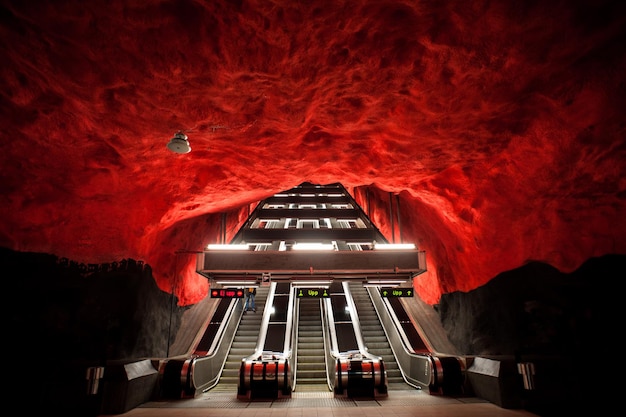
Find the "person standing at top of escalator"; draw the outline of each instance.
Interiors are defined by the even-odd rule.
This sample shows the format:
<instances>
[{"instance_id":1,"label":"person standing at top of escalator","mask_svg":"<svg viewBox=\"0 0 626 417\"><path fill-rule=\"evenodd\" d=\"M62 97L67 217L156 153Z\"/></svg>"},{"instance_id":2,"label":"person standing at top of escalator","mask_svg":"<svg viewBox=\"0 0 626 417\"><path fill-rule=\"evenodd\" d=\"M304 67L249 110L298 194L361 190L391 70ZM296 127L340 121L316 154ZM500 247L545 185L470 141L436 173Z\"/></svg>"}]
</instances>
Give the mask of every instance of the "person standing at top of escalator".
<instances>
[{"instance_id":1,"label":"person standing at top of escalator","mask_svg":"<svg viewBox=\"0 0 626 417\"><path fill-rule=\"evenodd\" d=\"M255 287L251 287L246 290L245 297L246 295L246 300L244 306L244 315L247 311L251 311L256 312L255 299L256 293L256 289Z\"/></svg>"}]
</instances>

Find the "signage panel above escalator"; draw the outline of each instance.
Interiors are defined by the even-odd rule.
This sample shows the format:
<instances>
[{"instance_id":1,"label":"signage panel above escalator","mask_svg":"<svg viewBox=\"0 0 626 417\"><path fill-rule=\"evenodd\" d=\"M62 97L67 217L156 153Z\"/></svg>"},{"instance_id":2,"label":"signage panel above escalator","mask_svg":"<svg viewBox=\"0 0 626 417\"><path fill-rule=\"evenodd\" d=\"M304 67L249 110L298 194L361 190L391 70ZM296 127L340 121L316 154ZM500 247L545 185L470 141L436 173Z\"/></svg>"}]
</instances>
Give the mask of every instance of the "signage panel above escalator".
<instances>
[{"instance_id":1,"label":"signage panel above escalator","mask_svg":"<svg viewBox=\"0 0 626 417\"><path fill-rule=\"evenodd\" d=\"M414 297L414 288L381 288L380 293L382 297L390 297L388 298L397 297Z\"/></svg>"},{"instance_id":2,"label":"signage panel above escalator","mask_svg":"<svg viewBox=\"0 0 626 417\"><path fill-rule=\"evenodd\" d=\"M210 292L211 298L244 298L244 290L236 288L225 288L223 289L212 289Z\"/></svg>"},{"instance_id":3,"label":"signage panel above escalator","mask_svg":"<svg viewBox=\"0 0 626 417\"><path fill-rule=\"evenodd\" d=\"M324 288L298 288L296 294L298 298L326 298L330 297L328 289Z\"/></svg>"}]
</instances>

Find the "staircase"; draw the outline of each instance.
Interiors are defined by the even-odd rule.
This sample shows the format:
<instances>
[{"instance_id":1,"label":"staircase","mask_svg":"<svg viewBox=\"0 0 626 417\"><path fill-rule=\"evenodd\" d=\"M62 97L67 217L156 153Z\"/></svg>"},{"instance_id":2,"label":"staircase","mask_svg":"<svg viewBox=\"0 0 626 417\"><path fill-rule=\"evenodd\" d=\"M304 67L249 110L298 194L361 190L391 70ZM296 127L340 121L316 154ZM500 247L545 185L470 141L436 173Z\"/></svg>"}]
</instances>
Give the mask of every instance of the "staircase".
<instances>
[{"instance_id":1,"label":"staircase","mask_svg":"<svg viewBox=\"0 0 626 417\"><path fill-rule=\"evenodd\" d=\"M236 332L221 375L218 383L213 389L213 391L232 392L236 393L239 379L239 372L242 359L254 353L257 343L269 287L258 287L255 299L256 312L249 311L241 316L241 320ZM245 303L245 298L240 302Z\"/></svg>"},{"instance_id":2,"label":"staircase","mask_svg":"<svg viewBox=\"0 0 626 417\"><path fill-rule=\"evenodd\" d=\"M389 390L399 386L405 389L407 385L403 378L395 357L366 288L359 283L350 283L349 288L356 306L364 344L368 348L368 352L382 358L387 374Z\"/></svg>"},{"instance_id":3,"label":"staircase","mask_svg":"<svg viewBox=\"0 0 626 417\"><path fill-rule=\"evenodd\" d=\"M295 390L297 392L307 391L308 392L324 392L329 391L327 380L325 360L325 353L321 318L320 299L314 298L301 298L299 301L299 318L298 327L296 381Z\"/></svg>"}]
</instances>

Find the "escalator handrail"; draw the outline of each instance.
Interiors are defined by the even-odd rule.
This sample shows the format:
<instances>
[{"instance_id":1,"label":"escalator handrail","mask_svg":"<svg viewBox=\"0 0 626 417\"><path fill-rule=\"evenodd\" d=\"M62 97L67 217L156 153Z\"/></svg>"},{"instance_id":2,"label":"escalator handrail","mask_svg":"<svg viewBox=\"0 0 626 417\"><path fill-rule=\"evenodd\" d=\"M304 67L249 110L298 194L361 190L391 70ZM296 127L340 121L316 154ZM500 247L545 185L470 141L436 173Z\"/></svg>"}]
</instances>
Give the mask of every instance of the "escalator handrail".
<instances>
[{"instance_id":1,"label":"escalator handrail","mask_svg":"<svg viewBox=\"0 0 626 417\"><path fill-rule=\"evenodd\" d=\"M338 357L339 358L338 346L332 311L332 305L329 297L320 300L320 305L323 337L324 341L325 361L327 381L329 389L332 391L336 383L334 369Z\"/></svg>"},{"instance_id":2,"label":"escalator handrail","mask_svg":"<svg viewBox=\"0 0 626 417\"><path fill-rule=\"evenodd\" d=\"M369 352L367 347L364 342L361 329L360 321L357 313L357 309L349 287L349 282L346 281L342 282L344 290L344 295L346 299L347 304L350 310L351 321L352 323L356 339L359 353L362 357L365 357L374 360L379 360L383 359L379 357L370 353ZM349 352L343 353L342 351L342 355L352 355L356 352Z\"/></svg>"},{"instance_id":3,"label":"escalator handrail","mask_svg":"<svg viewBox=\"0 0 626 417\"><path fill-rule=\"evenodd\" d=\"M293 285L290 286L289 296L287 316L285 334L285 339L283 353L284 357L290 360L293 355L293 351L295 347L295 342L297 341L297 337L294 335L294 331L297 326L293 325L298 322L294 320L294 315L297 311L295 304L296 298L295 289Z\"/></svg>"},{"instance_id":4,"label":"escalator handrail","mask_svg":"<svg viewBox=\"0 0 626 417\"><path fill-rule=\"evenodd\" d=\"M416 388L426 387L437 382L433 380L441 373L435 372L437 367L437 360L430 354L421 354L417 353L412 349L407 349L408 339L392 307L383 298L378 291L368 287L368 292L387 338L395 356L402 375L406 383ZM411 375L411 369L422 369L421 367L410 365L417 361L421 362L429 371L428 382L422 381L423 375Z\"/></svg>"},{"instance_id":5,"label":"escalator handrail","mask_svg":"<svg viewBox=\"0 0 626 417\"><path fill-rule=\"evenodd\" d=\"M276 282L271 282L263 311L263 315L257 339L257 343L254 352L248 356L242 359L242 361L253 361L266 356L275 356L276 353L282 354L282 352L268 352L264 351L265 342L271 314L271 309L273 305L273 300L276 289Z\"/></svg>"},{"instance_id":6,"label":"escalator handrail","mask_svg":"<svg viewBox=\"0 0 626 417\"><path fill-rule=\"evenodd\" d=\"M225 330L228 326L228 324L236 311L237 305L240 299L232 299L226 312L222 320L211 345L205 356L214 356L216 352L217 348L222 342L225 332Z\"/></svg>"},{"instance_id":7,"label":"escalator handrail","mask_svg":"<svg viewBox=\"0 0 626 417\"><path fill-rule=\"evenodd\" d=\"M300 317L299 305L300 301L297 297L294 297L293 303L294 301L293 319L292 321L293 325L291 331L292 339L291 358L296 359L291 362L292 363L291 372L292 372L291 379L294 391L297 383L296 375L297 373L297 363L298 353L297 349L298 343L298 332ZM292 285L291 290L295 295L296 288Z\"/></svg>"},{"instance_id":8,"label":"escalator handrail","mask_svg":"<svg viewBox=\"0 0 626 417\"><path fill-rule=\"evenodd\" d=\"M324 338L327 340L329 345L328 350L329 354L334 358L340 357L337 337L332 304L330 298L325 298L323 306L324 306L324 314L328 336Z\"/></svg>"},{"instance_id":9,"label":"escalator handrail","mask_svg":"<svg viewBox=\"0 0 626 417\"><path fill-rule=\"evenodd\" d=\"M324 312L323 303L324 305L323 298L318 301L320 309L320 319L322 323L322 336L324 344L325 369L327 382L327 385L332 392L334 384L334 379L331 375L331 371L332 367L329 366L329 357L334 365L336 359L331 356L327 335L328 335L327 323Z\"/></svg>"},{"instance_id":10,"label":"escalator handrail","mask_svg":"<svg viewBox=\"0 0 626 417\"><path fill-rule=\"evenodd\" d=\"M243 313L239 299L232 299L222 321L210 348L206 355L200 356L195 355L187 359L183 368L187 371L181 377L181 383L187 393L190 394L198 390L206 390L212 388L219 382L219 378L225 365L228 354L228 349L224 346L230 346L234 338L235 330L242 314ZM216 370L204 381L199 381L196 368L205 366L207 364L207 368ZM230 336L230 340L226 340L226 336ZM213 363L219 360L219 364ZM223 355L218 358L218 354ZM235 316L239 313L239 317Z\"/></svg>"}]
</instances>

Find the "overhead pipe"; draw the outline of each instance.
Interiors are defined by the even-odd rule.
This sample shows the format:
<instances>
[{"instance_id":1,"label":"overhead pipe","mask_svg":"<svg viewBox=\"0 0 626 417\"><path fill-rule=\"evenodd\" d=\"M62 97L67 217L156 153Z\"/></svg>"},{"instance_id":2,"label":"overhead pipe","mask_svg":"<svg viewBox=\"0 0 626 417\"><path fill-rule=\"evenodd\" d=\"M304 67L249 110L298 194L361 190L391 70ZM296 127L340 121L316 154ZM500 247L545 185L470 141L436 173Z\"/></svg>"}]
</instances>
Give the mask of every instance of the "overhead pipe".
<instances>
[{"instance_id":1,"label":"overhead pipe","mask_svg":"<svg viewBox=\"0 0 626 417\"><path fill-rule=\"evenodd\" d=\"M396 212L398 227L398 231L399 235L400 243L404 243L402 233L401 221L400 210L400 196L396 194Z\"/></svg>"},{"instance_id":2,"label":"overhead pipe","mask_svg":"<svg viewBox=\"0 0 626 417\"><path fill-rule=\"evenodd\" d=\"M221 215L221 243L224 244L226 243L226 214L224 211Z\"/></svg>"},{"instance_id":3,"label":"overhead pipe","mask_svg":"<svg viewBox=\"0 0 626 417\"><path fill-rule=\"evenodd\" d=\"M393 213L393 195L390 191L389 196L389 209L390 223L391 231L392 243L396 243L395 238L395 225Z\"/></svg>"}]
</instances>

